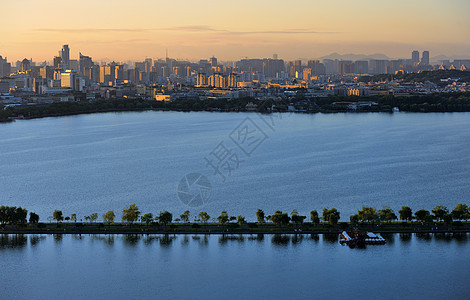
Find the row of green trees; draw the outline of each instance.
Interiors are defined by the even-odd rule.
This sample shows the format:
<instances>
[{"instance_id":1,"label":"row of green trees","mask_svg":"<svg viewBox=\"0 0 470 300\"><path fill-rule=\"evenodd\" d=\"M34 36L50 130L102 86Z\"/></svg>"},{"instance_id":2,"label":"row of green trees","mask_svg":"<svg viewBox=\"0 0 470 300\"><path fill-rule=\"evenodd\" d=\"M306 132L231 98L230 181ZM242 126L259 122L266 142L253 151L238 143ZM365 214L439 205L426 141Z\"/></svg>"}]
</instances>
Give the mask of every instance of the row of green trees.
<instances>
[{"instance_id":1,"label":"row of green trees","mask_svg":"<svg viewBox=\"0 0 470 300\"><path fill-rule=\"evenodd\" d=\"M448 222L454 220L466 220L470 219L470 212L469 207L465 204L458 204L450 213L447 207L440 205L435 207L431 212L421 209L413 213L411 208L407 206L403 206L398 212L400 221L409 221L416 220L421 222L444 221ZM392 222L398 220L398 218L394 211L389 207L378 210L376 208L363 206L361 210L356 214L350 217L350 222L355 224L362 223L371 223ZM173 220L173 215L167 211L163 211L159 215L154 217L152 213L148 213L141 216L141 212L135 204L133 204L123 209L122 221L129 223L140 221L147 224L158 222L165 224L170 224ZM271 222L278 225L286 225L290 223L301 224L308 218L299 214L295 209L291 214L277 210L271 215L266 215L263 210L258 209L256 213L257 222L262 223ZM333 225L337 224L340 219L340 212L335 208L323 208L321 219L317 210L310 211L310 219L313 224L318 224L322 221L329 224ZM231 216L225 210L215 219L219 224L224 224L235 221L239 224L246 223L245 217L240 215L239 217ZM207 223L211 218L207 212L200 212L193 221L198 222ZM187 210L173 221L187 223L190 219L190 212ZM115 218L114 211L109 211L102 216L105 223L113 223ZM96 217L91 219L96 220Z\"/></svg>"},{"instance_id":2,"label":"row of green trees","mask_svg":"<svg viewBox=\"0 0 470 300\"><path fill-rule=\"evenodd\" d=\"M464 204L458 204L451 212L447 207L440 205L429 211L424 209L420 209L413 213L412 209L407 206L402 206L397 215L390 207L385 207L379 210L374 207L363 206L356 214L350 216L350 222L354 224L365 223L390 223L399 219L406 222L414 220L429 223L435 221L439 222L443 221L448 223L454 220L470 220L470 209L468 205ZM136 204L132 204L122 210L122 222L131 223L140 222L148 225L155 222L161 223L165 225L173 222L173 216L169 211L163 211L155 216L151 213L142 214ZM300 215L297 210L292 211L290 214L277 210L271 215L266 215L263 210L259 209L256 212L256 218L258 223L262 223L271 222L278 225L286 225L290 223L302 224L308 217ZM27 219L28 210L19 207L0 206L0 224L23 224L27 223ZM317 210L310 211L310 220L312 224L319 224L322 222L334 225L338 223L340 219L340 212L335 208L323 208L321 218ZM220 215L212 220L220 224L225 224L236 221L240 225L246 223L245 217L240 215L236 217L230 215L224 210ZM52 215L52 220L59 222L68 221L77 222L77 214L72 214L65 218L61 210L55 210ZM211 216L207 212L201 211L194 218L194 222L199 222L206 223L211 220ZM109 211L102 215L103 222L110 224L115 222L116 215L113 211ZM174 220L177 223L186 223L190 222L191 213L187 210ZM94 222L98 219L98 213L94 213L84 217L85 221ZM39 222L39 216L31 211L29 221L32 224Z\"/></svg>"},{"instance_id":3,"label":"row of green trees","mask_svg":"<svg viewBox=\"0 0 470 300\"><path fill-rule=\"evenodd\" d=\"M402 206L400 210L398 211L400 220L405 221L411 221L414 219L420 222L430 223L434 221L438 222L442 221L449 223L455 220L470 220L470 212L469 207L465 204L458 204L450 213L447 207L440 205L430 211L423 209L419 209L413 215L412 209L407 206ZM392 209L388 207L378 210L373 207L367 207L363 206L361 210L358 210L358 213L350 217L350 222L355 224L360 223L368 223L391 222L399 219Z\"/></svg>"},{"instance_id":4,"label":"row of green trees","mask_svg":"<svg viewBox=\"0 0 470 300\"><path fill-rule=\"evenodd\" d=\"M23 224L27 223L27 219L28 211L25 209L21 207L9 206L0 206L0 224ZM39 221L39 217L36 213L31 213L29 222L32 223L36 223Z\"/></svg>"}]
</instances>

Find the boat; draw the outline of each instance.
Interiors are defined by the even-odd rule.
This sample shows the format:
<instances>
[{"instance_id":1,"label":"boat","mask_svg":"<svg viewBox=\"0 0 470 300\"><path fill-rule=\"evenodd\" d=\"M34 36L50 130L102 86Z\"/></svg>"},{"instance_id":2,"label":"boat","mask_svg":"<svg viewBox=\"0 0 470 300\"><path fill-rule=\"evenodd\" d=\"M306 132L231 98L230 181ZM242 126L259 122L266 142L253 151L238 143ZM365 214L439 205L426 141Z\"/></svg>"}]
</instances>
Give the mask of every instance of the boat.
<instances>
[{"instance_id":1,"label":"boat","mask_svg":"<svg viewBox=\"0 0 470 300\"><path fill-rule=\"evenodd\" d=\"M348 232L344 231L340 235L340 244L344 245L348 245L352 247L358 246L373 245L382 245L386 243L385 239L381 235L377 233L357 231Z\"/></svg>"}]
</instances>

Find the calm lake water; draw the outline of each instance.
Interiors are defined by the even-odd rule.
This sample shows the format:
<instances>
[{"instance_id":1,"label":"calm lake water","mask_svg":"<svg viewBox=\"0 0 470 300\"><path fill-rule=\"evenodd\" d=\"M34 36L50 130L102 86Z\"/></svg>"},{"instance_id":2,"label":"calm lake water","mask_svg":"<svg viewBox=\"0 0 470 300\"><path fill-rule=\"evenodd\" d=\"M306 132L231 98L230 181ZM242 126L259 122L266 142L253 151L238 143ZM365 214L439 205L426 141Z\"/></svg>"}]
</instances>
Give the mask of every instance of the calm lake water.
<instances>
[{"instance_id":1,"label":"calm lake water","mask_svg":"<svg viewBox=\"0 0 470 300\"><path fill-rule=\"evenodd\" d=\"M383 246L369 246L365 249L353 249L339 245L337 236L283 235L231 235L223 236L187 235L175 236L151 235L147 236L99 235L0 235L0 299L279 299L467 299L470 292L470 233L456 236L439 234L404 235L392 234L385 237L388 243Z\"/></svg>"},{"instance_id":2,"label":"calm lake water","mask_svg":"<svg viewBox=\"0 0 470 300\"><path fill-rule=\"evenodd\" d=\"M168 210L178 215L188 208L193 215L205 210L214 218L225 208L230 215L243 215L249 220L255 220L255 212L259 207L269 214L278 209L290 212L295 209L306 215L313 209L321 210L325 207L338 207L344 222L363 205L382 207L388 205L396 211L403 205L409 205L415 210L422 208L430 209L442 203L452 209L458 203L470 203L470 113L415 114L411 113L323 114L306 115L294 114L273 115L273 121L253 113L161 112L126 112L97 114L18 121L0 126L0 205L22 206L39 214L44 222L56 208L62 210L65 216L76 213L79 219L96 211L100 216L108 210L114 210L119 220L123 207L135 202L143 213ZM209 202L200 207L189 207L178 198L179 181L188 173L202 173L211 183ZM222 165L218 170L225 174L225 182L207 163L205 158L215 161L225 153L225 149L231 150L231 175Z\"/></svg>"}]
</instances>

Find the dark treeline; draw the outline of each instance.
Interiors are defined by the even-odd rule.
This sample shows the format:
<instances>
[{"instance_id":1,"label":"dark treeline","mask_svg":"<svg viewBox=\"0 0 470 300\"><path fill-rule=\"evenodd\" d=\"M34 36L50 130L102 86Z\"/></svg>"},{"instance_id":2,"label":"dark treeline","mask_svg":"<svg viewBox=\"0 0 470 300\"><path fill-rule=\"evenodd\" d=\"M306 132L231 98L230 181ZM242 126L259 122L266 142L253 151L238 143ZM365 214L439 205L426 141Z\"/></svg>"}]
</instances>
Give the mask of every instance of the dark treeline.
<instances>
[{"instance_id":1,"label":"dark treeline","mask_svg":"<svg viewBox=\"0 0 470 300\"><path fill-rule=\"evenodd\" d=\"M400 220L406 222L415 220L422 223L430 224L434 222L444 222L449 224L455 221L466 221L470 219L470 209L468 205L464 204L458 204L451 212L447 207L440 205L430 211L423 209L419 209L413 213L412 209L407 206L402 206L397 215L394 210L389 207L385 207L379 210L373 207L368 207L364 206L353 215L349 217L349 224L370 224L391 223ZM312 210L309 216L302 216L295 210L290 213L284 212L277 210L271 215L267 215L263 210L259 209L256 212L256 219L258 224L271 223L276 225L301 224L308 218L313 225L323 224L336 225L340 219L340 212L335 208L324 208L321 212L321 217L317 210ZM138 222L149 225L157 223L165 225L173 223L191 223L191 212L187 210L174 219L173 214L167 211L163 211L155 216L151 213L142 214L138 207L134 204L122 209L122 217L121 219L123 223L132 224ZM218 217L212 217L206 212L202 211L193 216L194 220L194 224L201 223L209 223L228 224L235 223L241 225L247 223L244 216L231 216L224 209ZM0 206L0 224L26 224L27 210L20 207L16 207ZM53 220L57 222L71 221L76 223L78 219L76 214L64 217L63 213L59 210L55 210L49 220ZM115 222L116 215L113 211L109 211L102 215L103 223L111 224ZM30 216L29 223L34 224L39 223L39 216L31 211ZM84 216L85 221L94 222L98 219L98 213L94 213L89 216Z\"/></svg>"},{"instance_id":2,"label":"dark treeline","mask_svg":"<svg viewBox=\"0 0 470 300\"><path fill-rule=\"evenodd\" d=\"M20 115L26 118L32 118L102 112L117 111L169 110L176 111L245 111L246 105L250 102L256 103L258 112L266 113L274 104L274 111L284 112L288 110L288 105L292 104L301 111L309 113L324 112L341 112L348 111L347 104L337 102L376 102L376 105L361 107L359 111L384 112L390 112L393 107L398 107L400 111L417 112L470 112L470 93L437 93L426 95L401 96L397 97L392 95L358 96L336 96L309 98L306 89L298 89L295 97L287 100L257 100L253 98L244 98L228 100L224 99L208 99L204 100L194 99L177 99L171 102L161 102L152 100L134 99L118 99L75 102L63 102L44 105L36 105L8 107L0 110L0 120L6 120Z\"/></svg>"},{"instance_id":3,"label":"dark treeline","mask_svg":"<svg viewBox=\"0 0 470 300\"><path fill-rule=\"evenodd\" d=\"M359 80L361 82L378 82L396 80L403 80L404 82L423 83L427 81L434 83L438 85L444 86L448 84L448 82L442 82L441 79L446 79L450 78L455 79L459 78L463 82L470 82L470 72L466 71L454 70L437 70L433 71L425 71L418 73L406 73L388 74L384 74L369 76L360 77Z\"/></svg>"},{"instance_id":4,"label":"dark treeline","mask_svg":"<svg viewBox=\"0 0 470 300\"><path fill-rule=\"evenodd\" d=\"M28 214L28 210L21 208L23 207L18 207L0 206L0 224L23 224L28 223L26 219Z\"/></svg>"}]
</instances>

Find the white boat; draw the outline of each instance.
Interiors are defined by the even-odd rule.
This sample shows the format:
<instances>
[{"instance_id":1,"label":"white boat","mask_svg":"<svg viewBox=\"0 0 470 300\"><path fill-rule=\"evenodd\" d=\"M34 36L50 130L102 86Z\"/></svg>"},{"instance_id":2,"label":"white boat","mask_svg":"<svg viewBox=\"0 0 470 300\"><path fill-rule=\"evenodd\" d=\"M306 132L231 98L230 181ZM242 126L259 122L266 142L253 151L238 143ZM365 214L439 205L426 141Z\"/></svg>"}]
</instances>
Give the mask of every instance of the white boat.
<instances>
[{"instance_id":1,"label":"white boat","mask_svg":"<svg viewBox=\"0 0 470 300\"><path fill-rule=\"evenodd\" d=\"M349 233L345 231L343 231L340 235L340 243L342 244L346 244L351 246L360 245L379 245L384 244L387 242L385 240L380 234L376 233L369 232L363 233L365 232L354 231Z\"/></svg>"}]
</instances>

